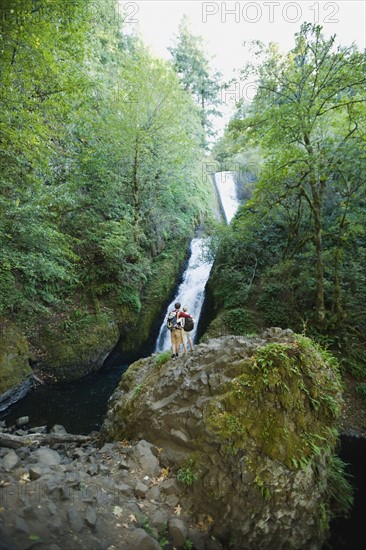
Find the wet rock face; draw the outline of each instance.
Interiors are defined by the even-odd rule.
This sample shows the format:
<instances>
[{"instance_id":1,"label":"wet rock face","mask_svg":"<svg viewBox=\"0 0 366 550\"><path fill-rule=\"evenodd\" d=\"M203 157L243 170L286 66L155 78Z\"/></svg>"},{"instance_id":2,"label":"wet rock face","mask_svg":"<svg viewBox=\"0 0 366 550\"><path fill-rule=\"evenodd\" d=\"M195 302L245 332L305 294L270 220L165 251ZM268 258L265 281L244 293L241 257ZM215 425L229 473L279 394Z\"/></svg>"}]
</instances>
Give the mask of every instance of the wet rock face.
<instances>
[{"instance_id":1,"label":"wet rock face","mask_svg":"<svg viewBox=\"0 0 366 550\"><path fill-rule=\"evenodd\" d=\"M0 317L0 401L5 400L9 391L18 386L28 378L32 371L29 364L30 354L28 343L24 336L14 324Z\"/></svg>"},{"instance_id":2,"label":"wet rock face","mask_svg":"<svg viewBox=\"0 0 366 550\"><path fill-rule=\"evenodd\" d=\"M102 432L104 440L143 438L159 448L161 460L173 470L186 492L186 504L197 518L208 518L213 534L234 548L263 549L321 548L327 532L326 504L324 498L327 482L329 460L335 444L333 429L342 404L340 380L336 369L308 339L280 329L269 329L259 337L224 336L196 346L193 352L163 364L154 357L141 360L129 367L112 398Z\"/></svg>"}]
</instances>

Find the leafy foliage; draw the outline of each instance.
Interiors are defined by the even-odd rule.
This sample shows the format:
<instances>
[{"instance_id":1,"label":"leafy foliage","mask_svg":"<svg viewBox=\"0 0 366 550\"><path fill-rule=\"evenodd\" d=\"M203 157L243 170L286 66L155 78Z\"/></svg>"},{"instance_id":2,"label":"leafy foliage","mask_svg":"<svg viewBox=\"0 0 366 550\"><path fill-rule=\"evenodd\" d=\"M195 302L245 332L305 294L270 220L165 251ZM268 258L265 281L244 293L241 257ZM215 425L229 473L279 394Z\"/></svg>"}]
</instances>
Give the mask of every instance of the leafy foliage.
<instances>
[{"instance_id":1,"label":"leafy foliage","mask_svg":"<svg viewBox=\"0 0 366 550\"><path fill-rule=\"evenodd\" d=\"M295 46L288 54L281 54L273 43L266 49L259 45L257 67L245 67L242 77L257 78L258 91L250 106L241 101L220 146L215 147L217 158L229 163L243 155L259 154L255 184L236 217L219 241L211 286L217 310L237 307L252 311L259 327L271 325L288 326L297 331L305 330L310 335L345 356L343 366L360 376L365 376L365 304L366 282L364 268L366 257L365 225L362 221L365 210L365 138L366 104L363 91L365 84L365 57L354 47L336 46L335 37L325 38L320 27L305 24L295 36Z\"/></svg>"},{"instance_id":2,"label":"leafy foliage","mask_svg":"<svg viewBox=\"0 0 366 550\"><path fill-rule=\"evenodd\" d=\"M191 94L198 106L202 125L204 132L209 136L215 135L214 134L211 116L222 116L220 112L217 108L221 102L219 97L221 73L216 72L212 74L209 63L209 60L204 48L203 39L199 36L193 35L190 30L188 18L184 15L179 27L179 32L173 47L168 48L172 56L173 66L179 77L183 89ZM205 142L206 137L203 135L203 145L207 145Z\"/></svg>"},{"instance_id":3,"label":"leafy foliage","mask_svg":"<svg viewBox=\"0 0 366 550\"><path fill-rule=\"evenodd\" d=\"M123 22L118 19L115 0L62 2L46 0L40 4L30 1L10 0L1 8L0 29L0 83L2 94L0 153L0 314L27 321L33 313L41 315L67 307L82 294L82 301L98 306L100 300L129 308L134 312L140 311L142 290L150 275L152 259L164 250L169 241L188 239L196 225L208 216L208 189L201 180L199 170L202 135L200 114L189 95L182 90L177 76L169 64L153 58L138 38L124 33Z\"/></svg>"},{"instance_id":4,"label":"leafy foliage","mask_svg":"<svg viewBox=\"0 0 366 550\"><path fill-rule=\"evenodd\" d=\"M352 486L349 481L350 475L346 473L345 469L346 465L337 455L332 455L330 462L329 473L327 487L327 496L330 502L330 506L329 514L331 519L338 517L348 517L352 509L354 498L354 491Z\"/></svg>"},{"instance_id":5,"label":"leafy foliage","mask_svg":"<svg viewBox=\"0 0 366 550\"><path fill-rule=\"evenodd\" d=\"M187 466L180 468L177 473L177 478L181 483L185 485L190 486L198 479L198 475L192 468L193 464L194 463L190 460Z\"/></svg>"}]
</instances>

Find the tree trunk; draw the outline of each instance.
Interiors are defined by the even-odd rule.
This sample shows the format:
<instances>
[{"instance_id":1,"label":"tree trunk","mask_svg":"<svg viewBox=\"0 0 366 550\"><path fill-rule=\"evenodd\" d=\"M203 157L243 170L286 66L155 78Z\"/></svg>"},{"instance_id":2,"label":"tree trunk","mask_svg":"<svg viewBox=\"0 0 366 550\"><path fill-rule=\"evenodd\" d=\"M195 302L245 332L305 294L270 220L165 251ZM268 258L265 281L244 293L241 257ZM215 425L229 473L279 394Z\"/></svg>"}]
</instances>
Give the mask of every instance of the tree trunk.
<instances>
[{"instance_id":1,"label":"tree trunk","mask_svg":"<svg viewBox=\"0 0 366 550\"><path fill-rule=\"evenodd\" d=\"M325 313L324 290L324 273L323 256L321 212L323 195L325 183L321 181L316 173L316 161L310 139L310 133L304 132L304 141L308 156L309 180L311 191L311 207L314 219L314 239L316 254L316 319L319 326L324 325Z\"/></svg>"},{"instance_id":2,"label":"tree trunk","mask_svg":"<svg viewBox=\"0 0 366 550\"><path fill-rule=\"evenodd\" d=\"M140 193L138 177L139 150L139 139L137 135L135 143L135 151L133 168L132 183L132 195L134 215L135 240L138 244L139 239L138 234L139 236L140 211Z\"/></svg>"},{"instance_id":3,"label":"tree trunk","mask_svg":"<svg viewBox=\"0 0 366 550\"><path fill-rule=\"evenodd\" d=\"M332 312L334 313L336 322L339 323L344 318L344 313L341 301L340 269L341 262L342 244L342 237L346 223L348 209L349 203L349 197L348 197L343 215L339 224L336 246L335 256L334 261L334 287L332 308Z\"/></svg>"},{"instance_id":4,"label":"tree trunk","mask_svg":"<svg viewBox=\"0 0 366 550\"><path fill-rule=\"evenodd\" d=\"M314 237L316 253L316 317L319 325L323 325L325 317L324 286L324 275L323 252L322 238L321 215L321 203L319 191L317 190L316 185L312 184L311 186L313 201L314 229Z\"/></svg>"}]
</instances>

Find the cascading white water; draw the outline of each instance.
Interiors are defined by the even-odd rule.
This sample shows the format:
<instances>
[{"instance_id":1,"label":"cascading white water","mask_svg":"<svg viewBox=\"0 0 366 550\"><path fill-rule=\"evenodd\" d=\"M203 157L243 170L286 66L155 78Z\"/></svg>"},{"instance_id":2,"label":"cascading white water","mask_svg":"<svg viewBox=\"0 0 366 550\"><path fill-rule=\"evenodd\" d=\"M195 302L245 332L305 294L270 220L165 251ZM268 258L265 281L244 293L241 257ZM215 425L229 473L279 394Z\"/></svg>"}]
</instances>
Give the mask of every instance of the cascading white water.
<instances>
[{"instance_id":1,"label":"cascading white water","mask_svg":"<svg viewBox=\"0 0 366 550\"><path fill-rule=\"evenodd\" d=\"M215 184L220 198L221 204L227 223L229 224L238 209L239 203L237 196L236 186L234 177L235 173L231 171L224 171L222 172L215 173L214 178Z\"/></svg>"},{"instance_id":2,"label":"cascading white water","mask_svg":"<svg viewBox=\"0 0 366 550\"><path fill-rule=\"evenodd\" d=\"M169 305L159 332L155 348L155 352L159 352L170 348L170 334L166 327L167 313L173 309L176 302L180 302L183 307L187 307L188 312L195 318L195 327L190 334L193 342L195 337L199 319L204 299L204 290L214 261L203 258L203 252L208 240L200 238L194 238L191 242L191 254L187 268L183 275L183 279L172 302ZM217 190L220 198L221 204L227 223L230 223L238 208L239 204L237 197L234 176L234 172L224 172L216 173L214 177Z\"/></svg>"},{"instance_id":3,"label":"cascading white water","mask_svg":"<svg viewBox=\"0 0 366 550\"><path fill-rule=\"evenodd\" d=\"M187 307L188 312L195 318L195 327L190 334L193 342L194 339L201 310L203 304L204 294L204 289L212 267L213 261L209 261L202 257L205 247L207 243L207 239L195 238L191 242L191 253L186 271L184 273L182 282L178 289L173 301L169 305L167 313L174 309L175 302L180 302L183 307ZM166 317L165 317L160 330L155 349L156 353L170 347L170 334L166 327Z\"/></svg>"}]
</instances>

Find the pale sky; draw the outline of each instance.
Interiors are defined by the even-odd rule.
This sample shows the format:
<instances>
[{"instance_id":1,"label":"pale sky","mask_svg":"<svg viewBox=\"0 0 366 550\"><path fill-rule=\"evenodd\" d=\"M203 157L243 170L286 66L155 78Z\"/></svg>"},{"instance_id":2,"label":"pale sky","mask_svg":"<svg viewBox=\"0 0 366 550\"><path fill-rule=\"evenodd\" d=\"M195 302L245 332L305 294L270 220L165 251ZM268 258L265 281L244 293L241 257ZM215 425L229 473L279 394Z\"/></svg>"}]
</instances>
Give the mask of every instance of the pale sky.
<instances>
[{"instance_id":1,"label":"pale sky","mask_svg":"<svg viewBox=\"0 0 366 550\"><path fill-rule=\"evenodd\" d=\"M366 48L366 2L362 0L345 0L333 2L299 0L295 2L278 0L270 1L221 2L216 1L210 2L178 0L169 1L155 0L140 0L128 2L120 0L119 10L125 22L125 27L138 30L142 36L145 44L149 46L153 54L164 59L171 59L167 47L172 45L183 14L188 16L193 34L203 36L208 55L212 57L211 67L220 71L223 75L223 80L228 80L235 75L234 71L240 69L248 58L247 50L243 47L242 42L258 39L265 43L277 42L283 51L289 51L294 45L294 34L299 31L302 22L316 23L321 25L326 36L337 34L336 42L346 46L354 42L361 49ZM234 102L228 95L226 109L232 110ZM251 92L249 84L245 93L249 96ZM224 121L217 125L222 129Z\"/></svg>"}]
</instances>

